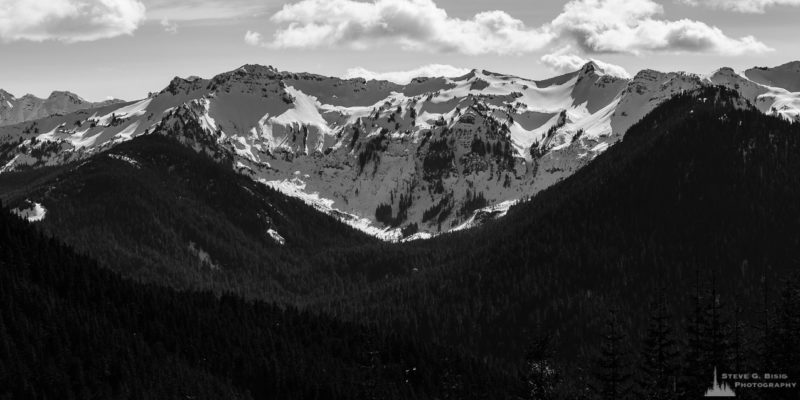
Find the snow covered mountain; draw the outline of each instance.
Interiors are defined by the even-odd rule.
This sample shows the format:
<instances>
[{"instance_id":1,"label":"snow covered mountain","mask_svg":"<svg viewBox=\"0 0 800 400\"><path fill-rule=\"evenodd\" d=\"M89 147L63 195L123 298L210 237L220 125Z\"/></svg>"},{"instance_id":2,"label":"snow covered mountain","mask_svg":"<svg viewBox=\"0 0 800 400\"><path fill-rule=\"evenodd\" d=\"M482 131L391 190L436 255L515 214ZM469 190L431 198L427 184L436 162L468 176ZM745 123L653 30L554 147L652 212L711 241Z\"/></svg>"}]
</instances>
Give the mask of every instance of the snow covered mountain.
<instances>
[{"instance_id":1,"label":"snow covered mountain","mask_svg":"<svg viewBox=\"0 0 800 400\"><path fill-rule=\"evenodd\" d=\"M67 91L53 91L48 98L42 99L30 94L18 98L4 90L0 89L0 126L16 124L22 122L38 119L52 115L62 115L83 109L95 108L101 106L122 103L122 100L109 100L96 103L87 101L75 94Z\"/></svg>"},{"instance_id":2,"label":"snow covered mountain","mask_svg":"<svg viewBox=\"0 0 800 400\"><path fill-rule=\"evenodd\" d=\"M591 61L576 72L538 81L476 69L458 78L418 78L405 85L359 79L346 80L303 73L281 72L268 66L248 65L210 78L174 78L164 90L137 102L103 106L0 128L0 172L74 161L143 134L158 133L176 136L186 144L215 157L232 157L237 170L255 180L296 197L363 230L386 239L416 238L469 226L505 213L509 206L569 176L619 140L632 125L674 94L708 85L724 85L735 89L762 111L790 119L800 119L800 94L795 86L800 77L795 63L771 69L754 69L740 75L725 67L708 76L643 70L630 80L613 76Z\"/></svg>"}]
</instances>

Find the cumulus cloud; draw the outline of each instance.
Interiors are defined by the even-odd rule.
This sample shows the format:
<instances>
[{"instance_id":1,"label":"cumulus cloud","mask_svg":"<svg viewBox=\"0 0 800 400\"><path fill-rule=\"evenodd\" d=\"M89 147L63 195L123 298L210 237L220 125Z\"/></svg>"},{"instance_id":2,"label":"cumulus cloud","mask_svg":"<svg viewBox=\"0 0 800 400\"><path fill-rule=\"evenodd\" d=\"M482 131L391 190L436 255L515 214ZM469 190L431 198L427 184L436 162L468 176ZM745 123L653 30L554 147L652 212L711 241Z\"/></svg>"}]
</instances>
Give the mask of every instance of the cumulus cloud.
<instances>
[{"instance_id":1,"label":"cumulus cloud","mask_svg":"<svg viewBox=\"0 0 800 400\"><path fill-rule=\"evenodd\" d=\"M313 48L323 46L333 46L357 49L365 49L377 46L395 46L404 50L439 52L456 52L473 55L480 54L521 54L541 49L551 41L551 35L543 28L529 28L521 21L502 11L491 11L479 13L468 19L453 18L431 0L375 0L368 2L349 0L303 0L297 3L284 5L282 9L272 16L272 21L283 26L275 33L270 45L276 48Z\"/></svg>"},{"instance_id":2,"label":"cumulus cloud","mask_svg":"<svg viewBox=\"0 0 800 400\"><path fill-rule=\"evenodd\" d=\"M718 28L699 21L683 19L673 21L656 19L663 11L663 7L652 0L573 0L565 5L564 11L551 22L550 27L559 38L571 40L585 52L592 53L623 53L638 54L644 52L711 52L727 55L734 55L765 52L772 49L751 36L732 38L726 35Z\"/></svg>"},{"instance_id":3,"label":"cumulus cloud","mask_svg":"<svg viewBox=\"0 0 800 400\"><path fill-rule=\"evenodd\" d=\"M0 0L0 39L5 41L24 40L38 41L55 40L66 42L90 41L124 35L132 34L145 19L145 6L137 0Z\"/></svg>"},{"instance_id":4,"label":"cumulus cloud","mask_svg":"<svg viewBox=\"0 0 800 400\"><path fill-rule=\"evenodd\" d=\"M403 71L381 72L371 71L361 67L352 68L347 70L345 74L345 79L356 78L364 78L368 80L385 80L400 84L407 84L413 79L419 77L456 77L466 75L470 70L449 65L437 64L430 64L410 70Z\"/></svg>"},{"instance_id":5,"label":"cumulus cloud","mask_svg":"<svg viewBox=\"0 0 800 400\"><path fill-rule=\"evenodd\" d=\"M800 6L800 0L680 0L684 3L696 6L700 5L718 9L722 9L744 13L764 13L766 8L772 6L778 6L782 5L787 6Z\"/></svg>"},{"instance_id":6,"label":"cumulus cloud","mask_svg":"<svg viewBox=\"0 0 800 400\"><path fill-rule=\"evenodd\" d=\"M260 33L248 30L245 34L244 39L245 43L246 43L253 46L261 46L263 43L262 35Z\"/></svg>"},{"instance_id":7,"label":"cumulus cloud","mask_svg":"<svg viewBox=\"0 0 800 400\"><path fill-rule=\"evenodd\" d=\"M632 78L629 72L621 66L605 62L592 58L585 58L573 53L566 51L563 51L545 55L540 58L540 62L552 70L559 73L566 73L575 71L579 69L588 62L592 61L604 72L610 75L626 79Z\"/></svg>"},{"instance_id":8,"label":"cumulus cloud","mask_svg":"<svg viewBox=\"0 0 800 400\"><path fill-rule=\"evenodd\" d=\"M664 8L653 0L572 0L565 4L563 11L550 22L538 27L531 27L503 11L488 11L479 13L468 19L452 18L432 0L373 0L369 2L350 0L303 0L285 6L270 19L280 26L267 45L274 48L342 47L356 49L367 49L382 46L395 46L400 49L435 52L456 52L469 55L488 54L523 54L541 50L555 43L574 44L584 53L618 53L639 54L649 52L708 52L730 55L767 52L772 49L751 36L736 38L728 36L718 28L699 21L689 19L669 20L660 18ZM800 1L796 0L748 0L752 2ZM723 2L723 0L707 0L713 2ZM695 2L704 0L681 0Z\"/></svg>"}]
</instances>

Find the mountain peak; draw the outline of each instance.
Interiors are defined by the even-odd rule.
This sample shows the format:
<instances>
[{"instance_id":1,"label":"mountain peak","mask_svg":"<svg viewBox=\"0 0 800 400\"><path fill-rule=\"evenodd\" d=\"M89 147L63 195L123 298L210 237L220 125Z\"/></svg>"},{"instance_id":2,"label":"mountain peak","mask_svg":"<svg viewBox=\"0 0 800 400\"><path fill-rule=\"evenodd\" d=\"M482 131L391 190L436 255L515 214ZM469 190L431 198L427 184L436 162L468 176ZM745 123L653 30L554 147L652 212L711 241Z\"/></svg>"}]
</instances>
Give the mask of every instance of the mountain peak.
<instances>
[{"instance_id":1,"label":"mountain peak","mask_svg":"<svg viewBox=\"0 0 800 400\"><path fill-rule=\"evenodd\" d=\"M736 74L735 70L730 67L724 66L720 68L719 68L712 73L712 75L716 75L720 74L725 75L732 75Z\"/></svg>"},{"instance_id":2,"label":"mountain peak","mask_svg":"<svg viewBox=\"0 0 800 400\"><path fill-rule=\"evenodd\" d=\"M744 75L749 79L760 84L772 87L776 87L784 89L790 92L796 92L800 91L800 61L793 61L774 67L755 67L744 71Z\"/></svg>"},{"instance_id":3,"label":"mountain peak","mask_svg":"<svg viewBox=\"0 0 800 400\"><path fill-rule=\"evenodd\" d=\"M237 72L243 72L247 74L264 75L274 75L280 72L274 67L270 65L267 66L258 64L245 64L234 71Z\"/></svg>"},{"instance_id":4,"label":"mountain peak","mask_svg":"<svg viewBox=\"0 0 800 400\"><path fill-rule=\"evenodd\" d=\"M755 67L751 69L758 70L766 71L775 70L789 70L796 69L800 72L800 60L796 61L791 61L781 65L774 67Z\"/></svg>"},{"instance_id":5,"label":"mountain peak","mask_svg":"<svg viewBox=\"0 0 800 400\"><path fill-rule=\"evenodd\" d=\"M621 79L629 81L632 77L631 75L627 70L620 66L604 63L600 61L590 60L584 63L580 69L572 73L573 75L586 76L603 77L605 81Z\"/></svg>"},{"instance_id":6,"label":"mountain peak","mask_svg":"<svg viewBox=\"0 0 800 400\"><path fill-rule=\"evenodd\" d=\"M659 77L665 76L668 74L663 72L651 69L643 69L636 73L637 74L633 77L633 81L650 81L658 78Z\"/></svg>"},{"instance_id":7,"label":"mountain peak","mask_svg":"<svg viewBox=\"0 0 800 400\"><path fill-rule=\"evenodd\" d=\"M587 75L585 74L590 74L594 72L598 72L602 73L604 72L602 68L594 62L595 61L590 60L583 65L579 71L582 74Z\"/></svg>"},{"instance_id":8,"label":"mountain peak","mask_svg":"<svg viewBox=\"0 0 800 400\"><path fill-rule=\"evenodd\" d=\"M69 91L54 91L49 95L48 99L54 99L64 97L80 101L85 101L85 100L76 94Z\"/></svg>"},{"instance_id":9,"label":"mountain peak","mask_svg":"<svg viewBox=\"0 0 800 400\"><path fill-rule=\"evenodd\" d=\"M3 89L0 89L0 99L7 100L13 100L17 98L12 94L8 92Z\"/></svg>"},{"instance_id":10,"label":"mountain peak","mask_svg":"<svg viewBox=\"0 0 800 400\"><path fill-rule=\"evenodd\" d=\"M464 81L472 79L481 74L481 70L476 68L473 68L467 73L463 75L453 78L454 81Z\"/></svg>"}]
</instances>

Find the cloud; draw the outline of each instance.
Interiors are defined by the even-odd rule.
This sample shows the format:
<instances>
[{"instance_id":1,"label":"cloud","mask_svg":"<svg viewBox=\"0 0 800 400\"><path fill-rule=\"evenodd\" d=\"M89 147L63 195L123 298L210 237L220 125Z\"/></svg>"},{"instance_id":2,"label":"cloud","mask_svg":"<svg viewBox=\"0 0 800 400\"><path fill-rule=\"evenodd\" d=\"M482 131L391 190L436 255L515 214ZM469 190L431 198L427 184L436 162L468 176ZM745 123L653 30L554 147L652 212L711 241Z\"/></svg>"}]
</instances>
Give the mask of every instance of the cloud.
<instances>
[{"instance_id":1,"label":"cloud","mask_svg":"<svg viewBox=\"0 0 800 400\"><path fill-rule=\"evenodd\" d=\"M162 20L161 18L160 24L167 33L175 34L178 32L178 28L177 24L171 21L167 18L163 18Z\"/></svg>"},{"instance_id":2,"label":"cloud","mask_svg":"<svg viewBox=\"0 0 800 400\"><path fill-rule=\"evenodd\" d=\"M764 13L766 8L772 6L800 6L800 0L680 0L684 3L694 6L698 6L700 5L712 8L721 9L743 13Z\"/></svg>"},{"instance_id":3,"label":"cloud","mask_svg":"<svg viewBox=\"0 0 800 400\"><path fill-rule=\"evenodd\" d=\"M584 65L592 60L603 72L610 75L626 79L631 79L631 74L621 66L605 62L592 58L584 58L574 53L562 52L547 54L541 57L540 62L549 68L559 73L566 73L578 70Z\"/></svg>"},{"instance_id":4,"label":"cloud","mask_svg":"<svg viewBox=\"0 0 800 400\"><path fill-rule=\"evenodd\" d=\"M702 22L688 19L672 20L659 19L664 7L652 0L572 0L565 4L563 11L550 22L537 27L530 27L503 11L488 11L479 13L468 19L452 18L432 0L373 0L369 2L350 0L302 0L296 3L284 5L270 20L280 26L267 46L274 48L302 48L339 47L363 50L384 46L393 46L402 50L437 52L455 52L469 55L490 54L524 54L541 50L553 44L574 44L584 53L617 53L636 54L662 52L703 52L730 55L760 53L772 50L752 36L737 38L729 37L718 28ZM799 0L749 0L755 2L794 2ZM680 0L694 2L703 0Z\"/></svg>"},{"instance_id":5,"label":"cloud","mask_svg":"<svg viewBox=\"0 0 800 400\"><path fill-rule=\"evenodd\" d=\"M259 46L263 45L262 35L260 33L248 30L245 35L244 38L245 43L246 43L253 46Z\"/></svg>"},{"instance_id":6,"label":"cloud","mask_svg":"<svg viewBox=\"0 0 800 400\"><path fill-rule=\"evenodd\" d=\"M545 29L528 27L521 21L502 11L491 11L479 13L468 19L453 18L431 0L375 0L368 2L349 0L303 0L297 3L284 5L282 9L272 16L272 21L282 26L275 34L269 46L276 48L313 48L325 46L365 49L381 46L392 46L404 50L436 52L455 52L472 55L483 54L520 54L542 49L552 39Z\"/></svg>"},{"instance_id":7,"label":"cloud","mask_svg":"<svg viewBox=\"0 0 800 400\"><path fill-rule=\"evenodd\" d=\"M70 43L74 42L89 41L132 34L145 19L145 7L139 0L49 0L45 1L17 0L0 0L0 37L3 41L26 40L35 41L56 40Z\"/></svg>"},{"instance_id":8,"label":"cloud","mask_svg":"<svg viewBox=\"0 0 800 400\"><path fill-rule=\"evenodd\" d=\"M363 78L369 80L385 80L400 84L408 84L413 78L420 77L456 77L466 75L470 70L449 65L437 64L430 64L413 69L404 71L378 72L371 71L361 67L352 68L347 70L344 77L347 79L354 78Z\"/></svg>"},{"instance_id":9,"label":"cloud","mask_svg":"<svg viewBox=\"0 0 800 400\"><path fill-rule=\"evenodd\" d=\"M547 54L541 57L540 62L549 68L556 72L561 73L573 72L581 68L588 60L575 54Z\"/></svg>"},{"instance_id":10,"label":"cloud","mask_svg":"<svg viewBox=\"0 0 800 400\"><path fill-rule=\"evenodd\" d=\"M565 5L564 11L551 22L550 26L555 35L561 39L571 41L586 53L619 53L638 54L646 52L710 52L726 55L734 55L760 53L772 50L767 46L750 35L738 39L727 36L718 28L699 21L684 19L672 21L656 19L663 11L662 6L652 0L573 0Z\"/></svg>"}]
</instances>

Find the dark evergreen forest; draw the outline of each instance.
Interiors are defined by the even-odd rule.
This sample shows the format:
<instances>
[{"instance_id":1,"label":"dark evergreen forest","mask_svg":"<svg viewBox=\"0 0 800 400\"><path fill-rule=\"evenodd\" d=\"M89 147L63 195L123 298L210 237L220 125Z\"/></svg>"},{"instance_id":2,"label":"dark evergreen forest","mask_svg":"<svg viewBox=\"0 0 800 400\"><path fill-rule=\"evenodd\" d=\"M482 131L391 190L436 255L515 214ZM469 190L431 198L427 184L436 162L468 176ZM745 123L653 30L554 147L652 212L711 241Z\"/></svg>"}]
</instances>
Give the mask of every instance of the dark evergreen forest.
<instances>
[{"instance_id":1,"label":"dark evergreen forest","mask_svg":"<svg viewBox=\"0 0 800 400\"><path fill-rule=\"evenodd\" d=\"M288 398L307 399L508 398L521 388L516 381L476 360L404 335L371 329L287 307L281 307L230 295L216 296L209 292L180 292L165 287L137 283L122 278L52 238L48 238L4 209L0 214L0 362L0 399L207 399Z\"/></svg>"}]
</instances>

